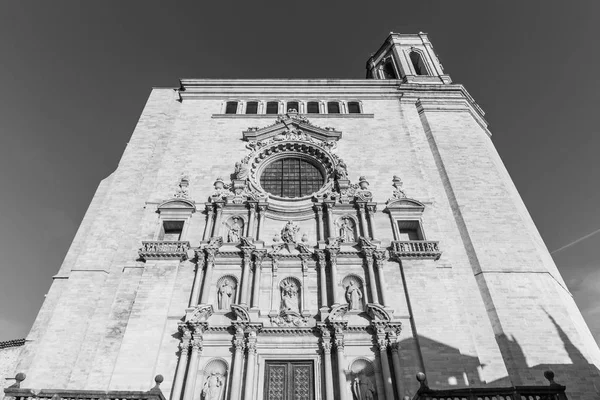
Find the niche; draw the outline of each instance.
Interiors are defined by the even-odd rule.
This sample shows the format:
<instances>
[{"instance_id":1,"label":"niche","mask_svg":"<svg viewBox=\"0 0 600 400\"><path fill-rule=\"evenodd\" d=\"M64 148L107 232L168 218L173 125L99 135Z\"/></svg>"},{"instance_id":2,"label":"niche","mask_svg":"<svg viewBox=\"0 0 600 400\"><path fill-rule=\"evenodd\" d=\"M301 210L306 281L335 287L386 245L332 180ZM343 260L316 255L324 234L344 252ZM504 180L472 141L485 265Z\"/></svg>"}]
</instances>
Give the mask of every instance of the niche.
<instances>
[{"instance_id":1,"label":"niche","mask_svg":"<svg viewBox=\"0 0 600 400\"><path fill-rule=\"evenodd\" d=\"M359 358L353 362L350 368L351 389L354 399L365 400L377 400L377 390L375 382L375 371L372 362L363 358Z\"/></svg>"},{"instance_id":2,"label":"niche","mask_svg":"<svg viewBox=\"0 0 600 400\"><path fill-rule=\"evenodd\" d=\"M242 236L244 236L244 231L245 223L244 219L240 216L232 216L225 222L226 232L227 232L226 237L228 243L239 243Z\"/></svg>"},{"instance_id":3,"label":"niche","mask_svg":"<svg viewBox=\"0 0 600 400\"><path fill-rule=\"evenodd\" d=\"M341 242L344 243L351 243L357 241L357 224L355 220L350 215L345 215L338 219L336 223L338 232L337 232Z\"/></svg>"},{"instance_id":4,"label":"niche","mask_svg":"<svg viewBox=\"0 0 600 400\"><path fill-rule=\"evenodd\" d=\"M359 276L352 274L353 275L348 275L342 280L342 284L344 288L344 297L349 306L348 311L364 311L364 309L366 302L365 294L366 290L364 282Z\"/></svg>"},{"instance_id":5,"label":"niche","mask_svg":"<svg viewBox=\"0 0 600 400\"><path fill-rule=\"evenodd\" d=\"M205 378L204 384L201 391L201 400L221 400L225 398L226 385L227 381L228 367L227 363L221 359L211 359L206 365L203 371Z\"/></svg>"},{"instance_id":6,"label":"niche","mask_svg":"<svg viewBox=\"0 0 600 400\"><path fill-rule=\"evenodd\" d=\"M227 311L231 309L231 304L235 304L237 297L237 278L231 275L225 275L218 280L217 285L217 309Z\"/></svg>"}]
</instances>

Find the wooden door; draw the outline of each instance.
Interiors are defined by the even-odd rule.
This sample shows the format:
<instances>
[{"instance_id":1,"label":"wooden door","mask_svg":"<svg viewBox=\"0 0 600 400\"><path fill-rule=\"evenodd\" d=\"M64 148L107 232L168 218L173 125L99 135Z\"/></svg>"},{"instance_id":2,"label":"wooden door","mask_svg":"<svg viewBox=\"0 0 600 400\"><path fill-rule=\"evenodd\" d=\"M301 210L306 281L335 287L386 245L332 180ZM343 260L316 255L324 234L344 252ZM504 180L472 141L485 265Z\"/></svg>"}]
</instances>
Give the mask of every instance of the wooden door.
<instances>
[{"instance_id":1,"label":"wooden door","mask_svg":"<svg viewBox=\"0 0 600 400\"><path fill-rule=\"evenodd\" d=\"M313 361L267 361L265 369L265 381L264 400L314 400L314 384Z\"/></svg>"}]
</instances>

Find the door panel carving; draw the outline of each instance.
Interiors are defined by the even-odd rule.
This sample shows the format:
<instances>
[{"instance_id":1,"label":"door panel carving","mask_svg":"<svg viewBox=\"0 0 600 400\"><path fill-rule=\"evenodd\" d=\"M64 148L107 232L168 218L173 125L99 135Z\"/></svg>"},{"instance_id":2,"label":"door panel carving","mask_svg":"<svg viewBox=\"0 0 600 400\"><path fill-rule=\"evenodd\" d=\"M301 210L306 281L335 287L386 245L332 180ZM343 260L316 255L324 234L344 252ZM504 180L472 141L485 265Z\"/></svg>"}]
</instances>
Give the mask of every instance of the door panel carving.
<instances>
[{"instance_id":1,"label":"door panel carving","mask_svg":"<svg viewBox=\"0 0 600 400\"><path fill-rule=\"evenodd\" d=\"M314 386L313 363L306 361L267 361L265 371L265 400L314 400Z\"/></svg>"}]
</instances>

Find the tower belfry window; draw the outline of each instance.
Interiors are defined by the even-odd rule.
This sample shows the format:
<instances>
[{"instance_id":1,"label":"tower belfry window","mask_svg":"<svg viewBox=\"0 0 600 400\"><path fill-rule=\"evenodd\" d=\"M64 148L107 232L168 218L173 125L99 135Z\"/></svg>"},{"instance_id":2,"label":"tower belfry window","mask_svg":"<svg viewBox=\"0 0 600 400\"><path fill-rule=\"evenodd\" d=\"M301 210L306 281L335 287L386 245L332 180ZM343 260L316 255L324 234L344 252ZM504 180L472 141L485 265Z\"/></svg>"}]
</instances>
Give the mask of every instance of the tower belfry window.
<instances>
[{"instance_id":1,"label":"tower belfry window","mask_svg":"<svg viewBox=\"0 0 600 400\"><path fill-rule=\"evenodd\" d=\"M397 75L392 61L391 59L387 59L383 65L382 71L385 79L397 79Z\"/></svg>"},{"instance_id":2,"label":"tower belfry window","mask_svg":"<svg viewBox=\"0 0 600 400\"><path fill-rule=\"evenodd\" d=\"M161 231L159 234L159 240L168 241L180 241L184 225L184 221L164 221L162 227Z\"/></svg>"},{"instance_id":3,"label":"tower belfry window","mask_svg":"<svg viewBox=\"0 0 600 400\"><path fill-rule=\"evenodd\" d=\"M410 57L413 67L415 71L416 75L428 75L428 73L425 65L421 56L418 52L414 51L410 51Z\"/></svg>"},{"instance_id":4,"label":"tower belfry window","mask_svg":"<svg viewBox=\"0 0 600 400\"><path fill-rule=\"evenodd\" d=\"M274 101L272 101L267 103L266 112L266 114L278 114L278 102Z\"/></svg>"}]
</instances>

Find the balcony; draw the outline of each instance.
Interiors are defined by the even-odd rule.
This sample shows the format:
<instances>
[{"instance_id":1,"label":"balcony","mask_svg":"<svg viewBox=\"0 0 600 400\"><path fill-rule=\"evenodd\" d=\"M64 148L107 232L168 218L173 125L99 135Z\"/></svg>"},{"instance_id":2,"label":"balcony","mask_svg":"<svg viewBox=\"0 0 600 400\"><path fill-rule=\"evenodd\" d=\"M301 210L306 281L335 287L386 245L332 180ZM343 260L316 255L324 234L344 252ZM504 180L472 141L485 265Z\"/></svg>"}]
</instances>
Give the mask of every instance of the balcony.
<instances>
[{"instance_id":1,"label":"balcony","mask_svg":"<svg viewBox=\"0 0 600 400\"><path fill-rule=\"evenodd\" d=\"M158 259L181 258L185 256L187 252L191 247L189 241L143 241L142 246L139 250L139 256L145 260Z\"/></svg>"},{"instance_id":2,"label":"balcony","mask_svg":"<svg viewBox=\"0 0 600 400\"><path fill-rule=\"evenodd\" d=\"M441 255L437 241L432 241L413 240L409 241L392 241L392 253L396 258L405 259L431 259L438 260Z\"/></svg>"},{"instance_id":3,"label":"balcony","mask_svg":"<svg viewBox=\"0 0 600 400\"><path fill-rule=\"evenodd\" d=\"M498 388L470 388L448 389L437 390L431 389L427 386L425 374L421 373L417 374L417 379L420 383L420 387L411 400L568 400L565 391L566 387L554 382L554 373L551 371L547 371L543 374L550 383L548 386L522 386Z\"/></svg>"},{"instance_id":4,"label":"balcony","mask_svg":"<svg viewBox=\"0 0 600 400\"><path fill-rule=\"evenodd\" d=\"M16 383L8 388L4 389L6 399L23 400L51 400L55 399L70 400L166 400L159 386L163 379L162 375L155 376L155 386L147 391L106 391L84 390L52 389L33 390L31 389L21 388L22 381L26 378L25 373L20 373L15 376Z\"/></svg>"}]
</instances>

